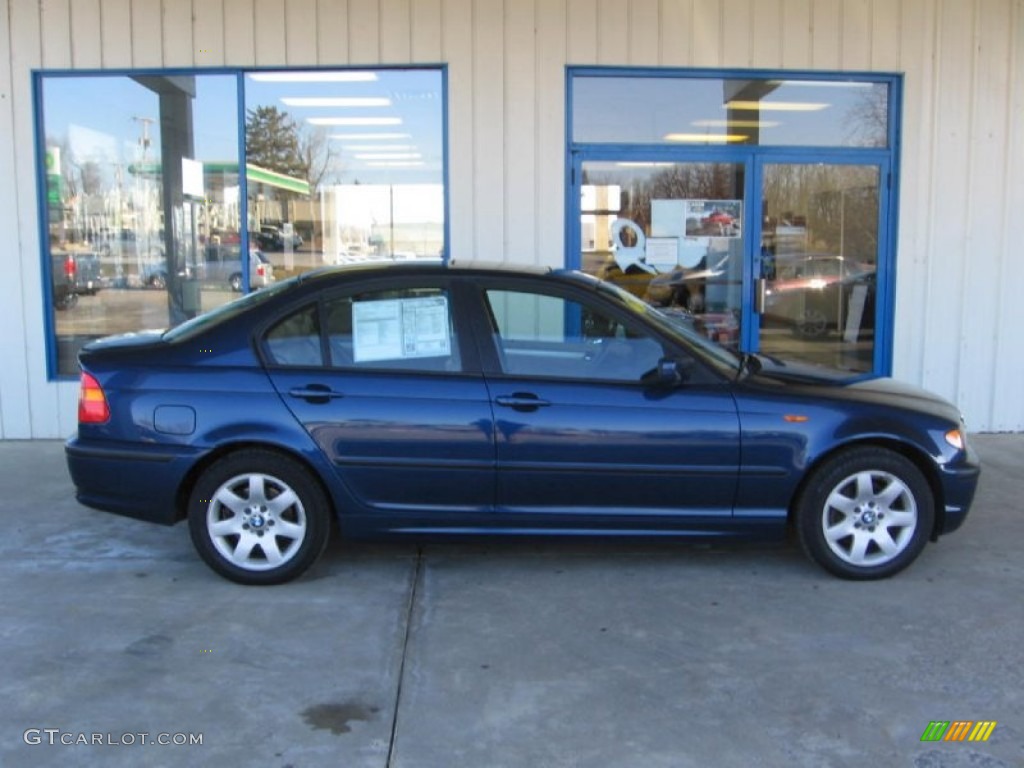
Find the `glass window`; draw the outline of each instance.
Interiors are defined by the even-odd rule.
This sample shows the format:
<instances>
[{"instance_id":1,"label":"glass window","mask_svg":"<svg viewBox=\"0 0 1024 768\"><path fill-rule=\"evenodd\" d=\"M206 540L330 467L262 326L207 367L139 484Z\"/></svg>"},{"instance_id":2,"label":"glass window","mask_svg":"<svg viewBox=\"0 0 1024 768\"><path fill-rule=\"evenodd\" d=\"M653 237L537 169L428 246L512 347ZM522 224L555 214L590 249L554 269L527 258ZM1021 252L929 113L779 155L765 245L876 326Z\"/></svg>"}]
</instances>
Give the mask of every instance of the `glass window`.
<instances>
[{"instance_id":1,"label":"glass window","mask_svg":"<svg viewBox=\"0 0 1024 768\"><path fill-rule=\"evenodd\" d=\"M279 274L291 275L324 265L376 260L440 259L444 250L444 224L442 74L435 70L350 70L341 72L295 71L249 73L245 76L246 110L247 206L251 236Z\"/></svg>"},{"instance_id":2,"label":"glass window","mask_svg":"<svg viewBox=\"0 0 1024 768\"><path fill-rule=\"evenodd\" d=\"M273 326L266 335L265 346L270 361L276 365L303 367L318 367L323 365L323 361L317 312L317 305L313 304L290 315Z\"/></svg>"},{"instance_id":3,"label":"glass window","mask_svg":"<svg viewBox=\"0 0 1024 768\"><path fill-rule=\"evenodd\" d=\"M337 298L326 303L327 334L332 366L344 368L362 368L430 372L458 372L463 370L448 292L439 288L417 288L370 292Z\"/></svg>"},{"instance_id":4,"label":"glass window","mask_svg":"<svg viewBox=\"0 0 1024 768\"><path fill-rule=\"evenodd\" d=\"M77 352L84 343L101 336L173 325L230 300L238 267L239 204L236 78L231 75L141 75L45 76L41 83L44 142L47 238L43 257L49 259L58 374L75 374ZM234 264L211 272L204 267L208 249L234 241Z\"/></svg>"},{"instance_id":5,"label":"glass window","mask_svg":"<svg viewBox=\"0 0 1024 768\"><path fill-rule=\"evenodd\" d=\"M321 266L376 259L441 259L445 249L443 74L439 69L187 73L133 72L88 75L44 73L38 76L41 141L39 160L45 194L44 272L49 275L52 374L77 374L77 352L88 341L107 335L174 326L220 306L239 293L268 287L283 278ZM240 134L245 134L246 172L240 176Z\"/></svg>"},{"instance_id":6,"label":"glass window","mask_svg":"<svg viewBox=\"0 0 1024 768\"><path fill-rule=\"evenodd\" d=\"M601 309L556 296L501 290L487 290L486 296L494 322L494 336L504 372L511 375L625 382L639 382L653 371L664 354L662 344Z\"/></svg>"},{"instance_id":7,"label":"glass window","mask_svg":"<svg viewBox=\"0 0 1024 768\"><path fill-rule=\"evenodd\" d=\"M616 143L659 144L683 146L732 145L850 147L886 147L888 143L888 84L861 80L795 78L791 79L765 78L580 76L572 78L572 141L579 143Z\"/></svg>"}]
</instances>

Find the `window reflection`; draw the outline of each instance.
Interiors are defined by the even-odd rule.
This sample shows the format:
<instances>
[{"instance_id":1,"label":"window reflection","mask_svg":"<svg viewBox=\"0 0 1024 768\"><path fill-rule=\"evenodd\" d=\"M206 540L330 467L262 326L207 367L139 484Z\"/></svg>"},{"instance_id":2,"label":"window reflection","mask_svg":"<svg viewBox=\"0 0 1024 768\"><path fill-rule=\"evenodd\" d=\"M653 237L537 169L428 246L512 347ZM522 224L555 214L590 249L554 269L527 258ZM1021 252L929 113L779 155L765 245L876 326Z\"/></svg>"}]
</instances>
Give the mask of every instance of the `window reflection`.
<instances>
[{"instance_id":1,"label":"window reflection","mask_svg":"<svg viewBox=\"0 0 1024 768\"><path fill-rule=\"evenodd\" d=\"M247 206L251 236L283 277L321 266L381 259L402 260L441 257L444 249L444 215L441 74L427 69L334 72L259 72L246 75Z\"/></svg>"},{"instance_id":2,"label":"window reflection","mask_svg":"<svg viewBox=\"0 0 1024 768\"><path fill-rule=\"evenodd\" d=\"M51 275L58 374L76 373L76 351L96 337L173 325L232 298L230 278L237 271L240 216L237 173L238 153L235 111L236 79L232 76L47 76L42 83L42 104L45 139L47 247ZM212 270L207 263L211 248L235 241L234 259L225 252L218 253L220 267Z\"/></svg>"},{"instance_id":3,"label":"window reflection","mask_svg":"<svg viewBox=\"0 0 1024 768\"><path fill-rule=\"evenodd\" d=\"M888 87L885 83L851 80L815 80L759 78L601 77L583 76L573 78L573 141L589 143L633 143L696 146L758 145L776 146L886 147L888 132Z\"/></svg>"},{"instance_id":4,"label":"window reflection","mask_svg":"<svg viewBox=\"0 0 1024 768\"><path fill-rule=\"evenodd\" d=\"M173 326L220 305L245 291L263 288L284 277L324 265L378 259L439 259L445 250L442 72L436 70L409 70L167 74L43 75L39 81L46 200L44 258L48 260L57 374L77 373L77 351L90 340L107 335ZM239 83L244 86L246 167L240 175Z\"/></svg>"}]
</instances>

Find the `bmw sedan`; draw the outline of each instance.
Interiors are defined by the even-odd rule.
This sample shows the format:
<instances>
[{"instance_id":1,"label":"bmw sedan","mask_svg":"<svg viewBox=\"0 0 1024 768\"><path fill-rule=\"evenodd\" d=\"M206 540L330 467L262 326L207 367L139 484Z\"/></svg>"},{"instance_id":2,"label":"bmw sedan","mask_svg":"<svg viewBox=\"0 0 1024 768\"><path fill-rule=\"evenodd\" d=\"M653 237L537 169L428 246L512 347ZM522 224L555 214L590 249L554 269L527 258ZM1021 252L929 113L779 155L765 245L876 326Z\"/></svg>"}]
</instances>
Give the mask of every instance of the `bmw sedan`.
<instances>
[{"instance_id":1,"label":"bmw sedan","mask_svg":"<svg viewBox=\"0 0 1024 768\"><path fill-rule=\"evenodd\" d=\"M619 288L579 273L510 270L401 263L329 268L278 283L166 331L104 338L82 349L78 431L65 448L80 503L168 526L186 519L197 553L221 576L246 584L282 583L305 572L323 551L335 519L343 535L517 535L728 536L779 535L791 526L809 557L840 578L871 579L890 576L911 564L928 542L964 523L980 471L956 407L932 394L888 379L850 381L833 372L725 350Z\"/></svg>"}]
</instances>

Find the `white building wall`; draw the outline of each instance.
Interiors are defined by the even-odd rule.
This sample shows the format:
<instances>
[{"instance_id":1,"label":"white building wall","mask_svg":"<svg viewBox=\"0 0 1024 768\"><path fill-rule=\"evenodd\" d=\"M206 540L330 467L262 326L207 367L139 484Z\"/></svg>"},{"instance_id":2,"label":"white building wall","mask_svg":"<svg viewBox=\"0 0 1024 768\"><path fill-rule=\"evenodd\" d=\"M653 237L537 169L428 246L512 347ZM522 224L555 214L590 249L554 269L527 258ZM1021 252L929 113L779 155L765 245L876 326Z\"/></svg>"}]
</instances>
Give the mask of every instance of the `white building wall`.
<instances>
[{"instance_id":1,"label":"white building wall","mask_svg":"<svg viewBox=\"0 0 1024 768\"><path fill-rule=\"evenodd\" d=\"M894 368L896 377L922 385L958 402L973 429L1024 431L1024 257L1024 0L43 0L4 0L0 8L0 324L0 438L63 437L74 431L76 384L46 381L30 72L37 68L89 68L447 63L449 70L449 161L451 252L455 258L561 265L564 251L565 66L587 64L899 71L906 75Z\"/></svg>"}]
</instances>

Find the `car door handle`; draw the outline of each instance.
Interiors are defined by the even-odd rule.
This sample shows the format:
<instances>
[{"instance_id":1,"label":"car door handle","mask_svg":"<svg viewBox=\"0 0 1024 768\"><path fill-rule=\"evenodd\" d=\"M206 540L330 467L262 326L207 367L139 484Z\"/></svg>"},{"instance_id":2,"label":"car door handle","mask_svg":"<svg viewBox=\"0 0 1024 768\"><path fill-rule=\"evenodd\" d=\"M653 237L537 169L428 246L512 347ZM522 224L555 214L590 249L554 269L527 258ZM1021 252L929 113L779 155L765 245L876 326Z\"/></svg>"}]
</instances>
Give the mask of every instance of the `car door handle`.
<instances>
[{"instance_id":1,"label":"car door handle","mask_svg":"<svg viewBox=\"0 0 1024 768\"><path fill-rule=\"evenodd\" d=\"M318 402L325 403L334 398L340 398L344 397L343 393L337 392L325 385L311 384L304 387L298 387L290 389L288 393L290 396L307 400L311 402Z\"/></svg>"},{"instance_id":2,"label":"car door handle","mask_svg":"<svg viewBox=\"0 0 1024 768\"><path fill-rule=\"evenodd\" d=\"M535 395L528 393L515 393L511 395L499 396L495 398L496 404L505 407L509 407L518 410L534 410L541 407L551 406L550 402L539 398Z\"/></svg>"}]
</instances>

